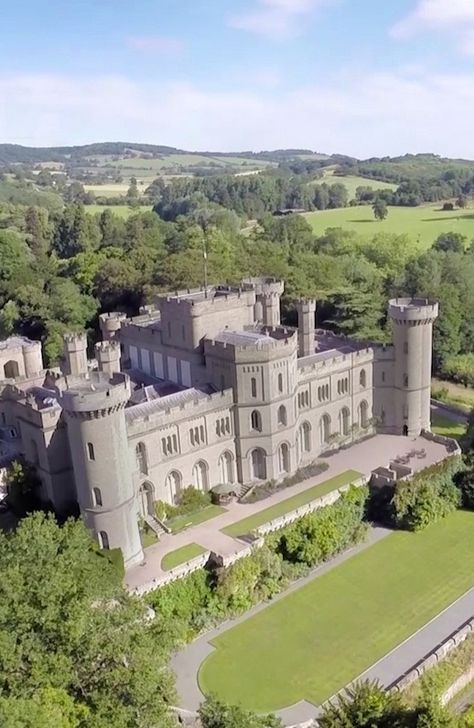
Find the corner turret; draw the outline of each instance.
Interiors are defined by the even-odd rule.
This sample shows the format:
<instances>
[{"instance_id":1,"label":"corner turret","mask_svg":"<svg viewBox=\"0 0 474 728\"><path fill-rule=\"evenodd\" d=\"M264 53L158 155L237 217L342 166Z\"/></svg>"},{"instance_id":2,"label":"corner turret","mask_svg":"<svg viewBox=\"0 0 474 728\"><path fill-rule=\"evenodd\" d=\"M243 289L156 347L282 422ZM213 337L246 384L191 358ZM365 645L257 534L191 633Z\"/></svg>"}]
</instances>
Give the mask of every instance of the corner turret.
<instances>
[{"instance_id":1,"label":"corner turret","mask_svg":"<svg viewBox=\"0 0 474 728\"><path fill-rule=\"evenodd\" d=\"M395 420L397 433L416 437L423 430L430 430L431 371L432 363L432 335L433 325L438 315L438 303L429 299L413 298L398 298L390 301L388 312L393 328L393 340L395 356L394 383Z\"/></svg>"},{"instance_id":2,"label":"corner turret","mask_svg":"<svg viewBox=\"0 0 474 728\"><path fill-rule=\"evenodd\" d=\"M79 376L86 375L88 371L87 360L87 336L83 333L71 333L64 336L64 372L66 375Z\"/></svg>"}]
</instances>

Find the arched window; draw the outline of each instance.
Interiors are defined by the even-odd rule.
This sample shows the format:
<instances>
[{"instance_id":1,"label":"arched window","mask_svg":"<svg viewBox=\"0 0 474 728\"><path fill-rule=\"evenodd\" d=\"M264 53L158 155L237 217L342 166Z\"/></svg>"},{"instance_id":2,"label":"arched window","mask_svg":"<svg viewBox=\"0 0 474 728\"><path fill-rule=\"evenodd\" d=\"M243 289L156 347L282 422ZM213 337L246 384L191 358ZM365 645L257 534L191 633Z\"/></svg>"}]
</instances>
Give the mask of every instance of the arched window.
<instances>
[{"instance_id":1,"label":"arched window","mask_svg":"<svg viewBox=\"0 0 474 728\"><path fill-rule=\"evenodd\" d=\"M310 452L311 448L311 427L308 422L304 422L300 428L300 436L301 450L304 452Z\"/></svg>"},{"instance_id":2,"label":"arched window","mask_svg":"<svg viewBox=\"0 0 474 728\"><path fill-rule=\"evenodd\" d=\"M136 458L139 472L142 474L148 475L147 453L145 443L141 442L136 445Z\"/></svg>"},{"instance_id":3,"label":"arched window","mask_svg":"<svg viewBox=\"0 0 474 728\"><path fill-rule=\"evenodd\" d=\"M361 388L365 388L367 385L367 377L366 372L363 368L360 373L359 380L360 386Z\"/></svg>"},{"instance_id":4,"label":"arched window","mask_svg":"<svg viewBox=\"0 0 474 728\"><path fill-rule=\"evenodd\" d=\"M251 380L251 396L254 398L258 397L257 396L257 382L256 378L252 377Z\"/></svg>"},{"instance_id":5,"label":"arched window","mask_svg":"<svg viewBox=\"0 0 474 728\"><path fill-rule=\"evenodd\" d=\"M251 414L251 430L261 432L262 430L262 421L260 412L256 410L254 410Z\"/></svg>"},{"instance_id":6,"label":"arched window","mask_svg":"<svg viewBox=\"0 0 474 728\"><path fill-rule=\"evenodd\" d=\"M92 494L93 496L93 505L99 507L103 505L101 492L99 488L95 487L97 488L93 488Z\"/></svg>"},{"instance_id":7,"label":"arched window","mask_svg":"<svg viewBox=\"0 0 474 728\"><path fill-rule=\"evenodd\" d=\"M12 359L4 364L4 378L8 379L17 378L19 375L19 366L17 362Z\"/></svg>"},{"instance_id":8,"label":"arched window","mask_svg":"<svg viewBox=\"0 0 474 728\"><path fill-rule=\"evenodd\" d=\"M234 482L234 470L233 457L230 452L226 451L220 456L218 465L219 467L220 482L224 484L229 484Z\"/></svg>"},{"instance_id":9,"label":"arched window","mask_svg":"<svg viewBox=\"0 0 474 728\"><path fill-rule=\"evenodd\" d=\"M366 428L369 426L368 407L367 401L363 400L359 405L359 423L362 428Z\"/></svg>"},{"instance_id":10,"label":"arched window","mask_svg":"<svg viewBox=\"0 0 474 728\"><path fill-rule=\"evenodd\" d=\"M265 480L267 476L266 463L266 454L264 450L260 448L255 448L250 454L250 474L252 480Z\"/></svg>"},{"instance_id":11,"label":"arched window","mask_svg":"<svg viewBox=\"0 0 474 728\"><path fill-rule=\"evenodd\" d=\"M283 375L284 374L280 373L278 375L278 390L281 394L283 391Z\"/></svg>"},{"instance_id":12,"label":"arched window","mask_svg":"<svg viewBox=\"0 0 474 728\"><path fill-rule=\"evenodd\" d=\"M282 443L280 447L278 452L279 468L279 473L290 473L290 459L289 448L286 443Z\"/></svg>"},{"instance_id":13,"label":"arched window","mask_svg":"<svg viewBox=\"0 0 474 728\"><path fill-rule=\"evenodd\" d=\"M181 474L177 471L172 471L167 475L166 482L166 488L170 495L171 501L174 504L178 499L182 489L182 478Z\"/></svg>"},{"instance_id":14,"label":"arched window","mask_svg":"<svg viewBox=\"0 0 474 728\"><path fill-rule=\"evenodd\" d=\"M105 550L107 550L110 548L108 534L104 531L100 531L98 535L99 543L100 547Z\"/></svg>"},{"instance_id":15,"label":"arched window","mask_svg":"<svg viewBox=\"0 0 474 728\"><path fill-rule=\"evenodd\" d=\"M196 489L204 491L209 491L209 485L208 466L205 461L201 460L196 463L193 469L193 484Z\"/></svg>"},{"instance_id":16,"label":"arched window","mask_svg":"<svg viewBox=\"0 0 474 728\"><path fill-rule=\"evenodd\" d=\"M329 416L330 415L326 414L321 417L320 424L320 440L323 445L329 443L331 431L331 421Z\"/></svg>"},{"instance_id":17,"label":"arched window","mask_svg":"<svg viewBox=\"0 0 474 728\"><path fill-rule=\"evenodd\" d=\"M340 434L345 436L349 435L350 431L350 412L348 408L344 407L339 414L339 428Z\"/></svg>"},{"instance_id":18,"label":"arched window","mask_svg":"<svg viewBox=\"0 0 474 728\"><path fill-rule=\"evenodd\" d=\"M285 406L281 405L278 410L277 421L278 421L278 425L282 426L286 426L287 424L287 412Z\"/></svg>"}]
</instances>

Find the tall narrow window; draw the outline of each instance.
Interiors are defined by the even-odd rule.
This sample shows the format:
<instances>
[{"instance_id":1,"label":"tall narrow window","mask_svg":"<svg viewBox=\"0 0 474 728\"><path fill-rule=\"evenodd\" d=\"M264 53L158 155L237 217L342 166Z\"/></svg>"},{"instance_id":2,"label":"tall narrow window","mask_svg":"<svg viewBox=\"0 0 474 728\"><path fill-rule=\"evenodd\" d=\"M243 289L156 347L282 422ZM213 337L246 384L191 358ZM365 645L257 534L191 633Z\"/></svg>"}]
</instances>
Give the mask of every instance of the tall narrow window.
<instances>
[{"instance_id":1,"label":"tall narrow window","mask_svg":"<svg viewBox=\"0 0 474 728\"><path fill-rule=\"evenodd\" d=\"M365 369L360 372L359 380L361 389L362 388L365 388L367 385L367 377Z\"/></svg>"},{"instance_id":2,"label":"tall narrow window","mask_svg":"<svg viewBox=\"0 0 474 728\"><path fill-rule=\"evenodd\" d=\"M103 504L102 499L101 492L99 488L94 488L92 492L93 494L93 505L96 506L102 506Z\"/></svg>"},{"instance_id":3,"label":"tall narrow window","mask_svg":"<svg viewBox=\"0 0 474 728\"><path fill-rule=\"evenodd\" d=\"M136 447L136 458L139 472L146 475L148 474L148 469L146 448L145 443L139 442Z\"/></svg>"},{"instance_id":4,"label":"tall narrow window","mask_svg":"<svg viewBox=\"0 0 474 728\"><path fill-rule=\"evenodd\" d=\"M284 374L280 373L278 375L278 390L281 394L283 391L283 375Z\"/></svg>"},{"instance_id":5,"label":"tall narrow window","mask_svg":"<svg viewBox=\"0 0 474 728\"><path fill-rule=\"evenodd\" d=\"M94 461L95 459L95 455L94 448L93 444L89 442L88 444L87 442L87 447L88 457L90 461Z\"/></svg>"},{"instance_id":6,"label":"tall narrow window","mask_svg":"<svg viewBox=\"0 0 474 728\"><path fill-rule=\"evenodd\" d=\"M279 407L278 412L278 424L281 426L286 426L287 424L287 414L286 409L283 405Z\"/></svg>"},{"instance_id":7,"label":"tall narrow window","mask_svg":"<svg viewBox=\"0 0 474 728\"><path fill-rule=\"evenodd\" d=\"M257 383L256 378L252 377L251 380L251 396L254 398L258 397L257 396Z\"/></svg>"},{"instance_id":8,"label":"tall narrow window","mask_svg":"<svg viewBox=\"0 0 474 728\"><path fill-rule=\"evenodd\" d=\"M99 531L99 543L102 549L107 550L110 548L108 535L105 531L101 531L100 533Z\"/></svg>"},{"instance_id":9,"label":"tall narrow window","mask_svg":"<svg viewBox=\"0 0 474 728\"><path fill-rule=\"evenodd\" d=\"M254 410L251 415L251 428L252 430L261 432L262 428L262 424L261 417L260 413L256 410Z\"/></svg>"}]
</instances>

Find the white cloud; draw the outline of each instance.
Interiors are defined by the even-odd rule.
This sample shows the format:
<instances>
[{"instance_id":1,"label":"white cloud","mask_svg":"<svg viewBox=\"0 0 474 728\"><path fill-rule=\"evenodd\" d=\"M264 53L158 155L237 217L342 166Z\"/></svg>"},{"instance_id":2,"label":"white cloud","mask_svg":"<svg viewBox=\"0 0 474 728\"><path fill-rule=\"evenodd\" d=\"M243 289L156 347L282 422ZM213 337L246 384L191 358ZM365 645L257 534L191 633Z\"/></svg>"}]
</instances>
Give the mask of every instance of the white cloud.
<instances>
[{"instance_id":1,"label":"white cloud","mask_svg":"<svg viewBox=\"0 0 474 728\"><path fill-rule=\"evenodd\" d=\"M359 70L340 73L311 85L287 91L246 87L245 91L212 91L186 84L158 83L136 83L119 76L103 76L95 79L39 74L0 74L0 97L10 99L0 107L0 140L32 145L74 144L118 139L171 145L193 150L234 151L242 149L263 149L289 147L306 147L320 151L345 153L361 157L422 151L432 151L440 154L474 158L474 140L471 127L471 119L474 106L474 73L437 75L421 69L415 74L406 72L364 73Z\"/></svg>"},{"instance_id":2,"label":"white cloud","mask_svg":"<svg viewBox=\"0 0 474 728\"><path fill-rule=\"evenodd\" d=\"M257 8L238 15L230 16L229 25L234 28L247 31L273 39L280 40L297 35L303 30L306 17L328 1L326 0L257 0Z\"/></svg>"},{"instance_id":3,"label":"white cloud","mask_svg":"<svg viewBox=\"0 0 474 728\"><path fill-rule=\"evenodd\" d=\"M168 55L178 55L183 52L185 47L184 42L176 38L160 36L131 36L126 39L126 44L130 48L141 52Z\"/></svg>"},{"instance_id":4,"label":"white cloud","mask_svg":"<svg viewBox=\"0 0 474 728\"><path fill-rule=\"evenodd\" d=\"M399 39L409 39L420 33L432 31L444 32L453 35L457 41L460 51L470 54L474 52L474 0L418 0L414 10L392 27L391 32L392 36Z\"/></svg>"}]
</instances>

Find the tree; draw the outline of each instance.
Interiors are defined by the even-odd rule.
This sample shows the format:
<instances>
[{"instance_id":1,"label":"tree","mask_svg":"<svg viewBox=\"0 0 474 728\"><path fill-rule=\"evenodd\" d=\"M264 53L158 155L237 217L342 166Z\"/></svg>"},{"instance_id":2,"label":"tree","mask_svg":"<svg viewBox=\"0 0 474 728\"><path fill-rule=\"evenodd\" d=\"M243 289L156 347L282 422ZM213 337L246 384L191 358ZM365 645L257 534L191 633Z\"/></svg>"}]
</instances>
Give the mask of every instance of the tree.
<instances>
[{"instance_id":1,"label":"tree","mask_svg":"<svg viewBox=\"0 0 474 728\"><path fill-rule=\"evenodd\" d=\"M280 720L272 715L260 716L244 710L238 706L231 706L226 704L214 697L208 698L200 707L199 712L202 728L281 728L282 724Z\"/></svg>"},{"instance_id":2,"label":"tree","mask_svg":"<svg viewBox=\"0 0 474 728\"><path fill-rule=\"evenodd\" d=\"M465 248L466 236L459 233L451 232L447 232L439 235L433 244L432 248L437 251L444 252L448 252L463 253Z\"/></svg>"},{"instance_id":3,"label":"tree","mask_svg":"<svg viewBox=\"0 0 474 728\"><path fill-rule=\"evenodd\" d=\"M132 207L137 207L139 204L139 194L137 181L136 177L132 176L130 180L130 185L127 191L126 198L128 204Z\"/></svg>"},{"instance_id":4,"label":"tree","mask_svg":"<svg viewBox=\"0 0 474 728\"><path fill-rule=\"evenodd\" d=\"M8 501L14 512L18 515L23 516L28 512L35 510L39 507L39 491L41 484L34 468L25 462L17 461L13 461L8 467L5 479Z\"/></svg>"},{"instance_id":5,"label":"tree","mask_svg":"<svg viewBox=\"0 0 474 728\"><path fill-rule=\"evenodd\" d=\"M374 202L372 207L375 219L380 220L385 220L388 215L388 207L386 202L382 197L377 197Z\"/></svg>"},{"instance_id":6,"label":"tree","mask_svg":"<svg viewBox=\"0 0 474 728\"><path fill-rule=\"evenodd\" d=\"M167 707L175 698L171 677L166 667L168 654L153 637L154 625L147 622L145 608L141 601L130 597L121 586L121 579L108 560L102 556L80 521L69 520L60 528L52 516L37 513L24 519L13 534L0 533L0 673L2 677L0 708L1 724L13 728L31 724L15 720L20 711L37 707L42 719L35 726L59 725L65 728L149 728L153 726L169 728L174 724Z\"/></svg>"},{"instance_id":7,"label":"tree","mask_svg":"<svg viewBox=\"0 0 474 728\"><path fill-rule=\"evenodd\" d=\"M377 683L369 681L363 681L355 684L347 689L344 694L337 698L337 702L328 704L324 707L322 716L318 718L319 728L396 728L408 725L405 719L406 713L402 707L399 697L388 692Z\"/></svg>"},{"instance_id":8,"label":"tree","mask_svg":"<svg viewBox=\"0 0 474 728\"><path fill-rule=\"evenodd\" d=\"M467 207L468 203L468 198L464 195L460 195L456 201L456 205L461 209L463 209Z\"/></svg>"}]
</instances>

